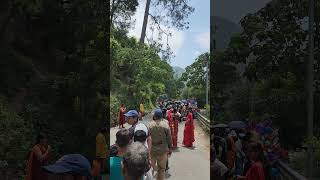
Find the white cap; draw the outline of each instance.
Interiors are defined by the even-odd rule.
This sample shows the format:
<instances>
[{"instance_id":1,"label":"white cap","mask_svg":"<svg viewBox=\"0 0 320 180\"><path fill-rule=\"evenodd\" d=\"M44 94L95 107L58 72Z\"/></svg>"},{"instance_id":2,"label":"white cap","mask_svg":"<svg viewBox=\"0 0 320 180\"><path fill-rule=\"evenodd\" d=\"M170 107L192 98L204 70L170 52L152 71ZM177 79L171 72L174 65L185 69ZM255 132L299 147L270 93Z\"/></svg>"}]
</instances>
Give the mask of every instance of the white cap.
<instances>
[{"instance_id":1,"label":"white cap","mask_svg":"<svg viewBox=\"0 0 320 180\"><path fill-rule=\"evenodd\" d=\"M136 131L141 130L145 132L147 136L148 134L148 128L146 127L147 126L142 123L138 123L135 127L134 132L135 134Z\"/></svg>"}]
</instances>

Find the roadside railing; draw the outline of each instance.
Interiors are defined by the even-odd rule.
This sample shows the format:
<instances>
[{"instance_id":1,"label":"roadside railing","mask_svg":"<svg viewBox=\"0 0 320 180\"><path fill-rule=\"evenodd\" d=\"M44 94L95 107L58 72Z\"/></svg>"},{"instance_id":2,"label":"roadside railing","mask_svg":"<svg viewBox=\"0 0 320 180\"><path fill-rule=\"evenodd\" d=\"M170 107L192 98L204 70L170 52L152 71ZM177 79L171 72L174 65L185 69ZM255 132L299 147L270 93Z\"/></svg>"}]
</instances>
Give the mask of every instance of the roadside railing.
<instances>
[{"instance_id":1,"label":"roadside railing","mask_svg":"<svg viewBox=\"0 0 320 180\"><path fill-rule=\"evenodd\" d=\"M210 120L205 117L198 112L196 112L196 117L197 119L201 124L204 129L209 132L210 130Z\"/></svg>"},{"instance_id":2,"label":"roadside railing","mask_svg":"<svg viewBox=\"0 0 320 180\"><path fill-rule=\"evenodd\" d=\"M307 178L303 176L296 171L289 167L287 164L280 160L279 161L278 159L276 167L277 165L277 167L280 171L282 178L286 180L307 180Z\"/></svg>"}]
</instances>

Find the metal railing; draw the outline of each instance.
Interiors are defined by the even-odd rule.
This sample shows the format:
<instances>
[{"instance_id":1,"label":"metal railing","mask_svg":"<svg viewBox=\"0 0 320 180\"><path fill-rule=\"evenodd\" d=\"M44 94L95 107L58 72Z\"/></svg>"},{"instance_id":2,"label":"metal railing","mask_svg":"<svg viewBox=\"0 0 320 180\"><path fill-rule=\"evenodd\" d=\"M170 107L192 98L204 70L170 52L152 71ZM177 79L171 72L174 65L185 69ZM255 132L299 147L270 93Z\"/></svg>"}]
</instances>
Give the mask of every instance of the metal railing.
<instances>
[{"instance_id":1,"label":"metal railing","mask_svg":"<svg viewBox=\"0 0 320 180\"><path fill-rule=\"evenodd\" d=\"M210 131L210 120L209 120L198 112L196 112L196 117L198 121L199 119L199 121L203 127L206 131Z\"/></svg>"},{"instance_id":2,"label":"metal railing","mask_svg":"<svg viewBox=\"0 0 320 180\"><path fill-rule=\"evenodd\" d=\"M307 178L303 176L296 171L289 167L287 164L280 160L279 161L278 159L276 167L277 165L277 167L280 171L282 178L286 180L307 180Z\"/></svg>"}]
</instances>

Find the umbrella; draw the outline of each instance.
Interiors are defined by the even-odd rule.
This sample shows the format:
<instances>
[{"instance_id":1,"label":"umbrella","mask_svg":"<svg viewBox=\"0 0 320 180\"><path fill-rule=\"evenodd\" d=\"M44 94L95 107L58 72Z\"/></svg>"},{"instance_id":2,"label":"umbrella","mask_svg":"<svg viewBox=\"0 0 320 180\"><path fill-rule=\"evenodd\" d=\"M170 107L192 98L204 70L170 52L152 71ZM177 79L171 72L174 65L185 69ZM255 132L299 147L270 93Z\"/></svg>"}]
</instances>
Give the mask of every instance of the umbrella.
<instances>
[{"instance_id":1,"label":"umbrella","mask_svg":"<svg viewBox=\"0 0 320 180\"><path fill-rule=\"evenodd\" d=\"M219 124L213 125L212 128L226 128L229 126L226 124L221 123Z\"/></svg>"},{"instance_id":2,"label":"umbrella","mask_svg":"<svg viewBox=\"0 0 320 180\"><path fill-rule=\"evenodd\" d=\"M228 123L228 126L233 129L240 129L248 127L247 126L245 122L241 121L232 121Z\"/></svg>"}]
</instances>

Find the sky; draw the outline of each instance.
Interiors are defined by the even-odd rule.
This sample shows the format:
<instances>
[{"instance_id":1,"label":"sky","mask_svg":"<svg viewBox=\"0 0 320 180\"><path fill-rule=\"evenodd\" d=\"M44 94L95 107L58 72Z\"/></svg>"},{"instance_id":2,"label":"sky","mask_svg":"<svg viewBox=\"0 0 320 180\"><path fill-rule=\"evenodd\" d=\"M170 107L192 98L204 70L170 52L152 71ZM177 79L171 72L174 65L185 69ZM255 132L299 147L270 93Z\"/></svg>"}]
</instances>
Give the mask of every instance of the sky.
<instances>
[{"instance_id":1,"label":"sky","mask_svg":"<svg viewBox=\"0 0 320 180\"><path fill-rule=\"evenodd\" d=\"M174 28L170 28L169 30L172 34L172 37L169 38L169 44L174 54L174 58L169 61L172 66L178 66L184 68L192 64L199 55L206 52L209 52L210 46L210 0L190 0L189 4L196 9L194 11L187 20L190 24L189 25L189 29L180 31ZM135 19L136 21L134 26L129 32L129 36L133 36L139 39L141 34L142 25L146 0L139 0L139 6L135 15ZM151 36L151 31L147 29L147 35ZM165 37L163 43L166 44L166 39ZM148 21L150 23L150 17Z\"/></svg>"},{"instance_id":2,"label":"sky","mask_svg":"<svg viewBox=\"0 0 320 180\"><path fill-rule=\"evenodd\" d=\"M210 4L212 8L212 14L215 16L219 16L227 19L237 24L238 24L242 17L243 17L248 13L253 13L262 8L272 0L190 0L189 3L196 10L189 16L188 21L190 24L189 29L180 31L174 28L169 29L173 36L169 38L169 45L173 51L175 57L169 62L173 66L178 66L184 68L189 65L191 65L200 54L204 53L209 51L210 47ZM140 38L143 19L146 0L139 0L139 6L136 13L134 17L135 21L136 21L133 27L129 32L129 36L133 36L139 39ZM147 36L151 36L151 30L147 28ZM167 44L164 39L162 43ZM155 31L154 34L158 34ZM156 39L156 36L153 37Z\"/></svg>"},{"instance_id":3,"label":"sky","mask_svg":"<svg viewBox=\"0 0 320 180\"><path fill-rule=\"evenodd\" d=\"M238 24L242 17L243 17L248 13L253 13L264 7L267 3L271 1L272 0L211 0L212 14L215 16L219 16L229 20L237 24Z\"/></svg>"}]
</instances>

